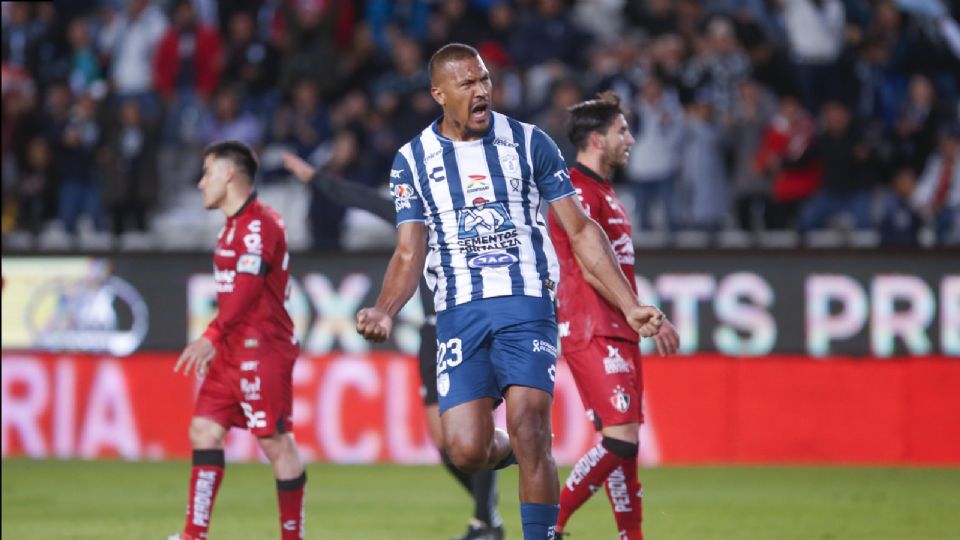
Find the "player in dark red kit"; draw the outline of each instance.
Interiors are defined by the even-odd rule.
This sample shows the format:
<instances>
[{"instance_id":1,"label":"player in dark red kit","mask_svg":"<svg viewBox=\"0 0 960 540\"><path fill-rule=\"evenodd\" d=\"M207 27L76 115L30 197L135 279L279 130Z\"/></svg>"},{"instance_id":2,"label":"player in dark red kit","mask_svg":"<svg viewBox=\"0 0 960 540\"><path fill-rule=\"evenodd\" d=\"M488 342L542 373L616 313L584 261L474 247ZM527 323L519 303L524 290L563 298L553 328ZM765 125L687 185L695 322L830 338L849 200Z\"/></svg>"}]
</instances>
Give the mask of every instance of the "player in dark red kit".
<instances>
[{"instance_id":1,"label":"player in dark red kit","mask_svg":"<svg viewBox=\"0 0 960 540\"><path fill-rule=\"evenodd\" d=\"M203 175L199 183L206 209L220 209L226 216L226 222L218 237L213 263L220 312L200 338L186 346L174 370L188 374L193 367L198 377L204 377L189 429L193 458L186 522L183 532L170 538L188 540L207 538L214 503L224 472L224 437L230 427L245 427L255 436L274 469L278 491L281 539L303 539L303 501L306 476L292 433L292 370L299 351L292 322L284 307L289 275L289 258L282 218L271 208L259 202L253 186L258 164L252 150L242 142L226 141L212 145L204 152Z\"/></svg>"},{"instance_id":2,"label":"player in dark red kit","mask_svg":"<svg viewBox=\"0 0 960 540\"><path fill-rule=\"evenodd\" d=\"M641 540L641 491L637 473L640 425L644 419L641 410L642 386L639 337L624 318L607 289L578 260L563 229L551 214L548 223L562 270L558 294L558 318L561 340L561 354L570 367L587 412L602 435L602 440L579 460L566 481L560 496L560 509L556 531L562 533L571 514L603 485L610 500L620 539ZM636 292L632 232L628 214L619 200L609 179L613 169L624 164L634 141L615 94L609 92L570 108L568 134L577 151L577 162L570 170L571 181L579 196L585 214L601 225L622 268ZM660 354L674 354L680 341L675 329L666 318L654 338Z\"/></svg>"}]
</instances>

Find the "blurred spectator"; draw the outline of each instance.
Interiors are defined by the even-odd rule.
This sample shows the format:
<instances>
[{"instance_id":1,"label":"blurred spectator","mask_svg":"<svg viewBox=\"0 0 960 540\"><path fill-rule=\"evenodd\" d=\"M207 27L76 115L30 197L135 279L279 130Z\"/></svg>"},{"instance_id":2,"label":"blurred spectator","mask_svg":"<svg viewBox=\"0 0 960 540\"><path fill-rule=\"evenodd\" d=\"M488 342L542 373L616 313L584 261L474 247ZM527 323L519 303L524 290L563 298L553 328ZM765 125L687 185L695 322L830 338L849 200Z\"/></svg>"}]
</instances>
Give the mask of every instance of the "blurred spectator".
<instances>
[{"instance_id":1,"label":"blurred spectator","mask_svg":"<svg viewBox=\"0 0 960 540\"><path fill-rule=\"evenodd\" d=\"M137 98L144 113L154 117L159 110L153 90L153 59L156 47L166 30L167 20L159 8L148 0L130 0L125 13L117 14L108 9L104 11L107 21L99 34L99 45L101 52L110 58L110 82L117 98Z\"/></svg>"},{"instance_id":2,"label":"blurred spectator","mask_svg":"<svg viewBox=\"0 0 960 540\"><path fill-rule=\"evenodd\" d=\"M582 92L577 82L571 79L563 79L554 83L549 107L538 115L534 120L534 124L538 126L554 140L569 165L573 165L576 159L576 149L570 141L566 130L568 115L568 108L579 102L584 98Z\"/></svg>"},{"instance_id":3,"label":"blurred spectator","mask_svg":"<svg viewBox=\"0 0 960 540\"><path fill-rule=\"evenodd\" d=\"M652 229L651 214L654 202L658 200L665 214L667 230L673 231L678 224L678 215L674 193L679 165L678 154L678 145L683 126L682 111L674 96L666 94L659 79L651 76L644 85L636 110L638 126L635 144L631 150L626 171L628 180L633 183L637 213L637 227L640 231Z\"/></svg>"},{"instance_id":4,"label":"blurred spectator","mask_svg":"<svg viewBox=\"0 0 960 540\"><path fill-rule=\"evenodd\" d=\"M320 168L321 173L368 185L376 185L376 180L371 173L366 160L361 159L360 148L362 143L356 130L346 129L338 132L334 138L329 157ZM345 209L331 201L312 185L313 194L309 210L313 247L319 249L340 249L341 243L342 225Z\"/></svg>"},{"instance_id":5,"label":"blurred spectator","mask_svg":"<svg viewBox=\"0 0 960 540\"><path fill-rule=\"evenodd\" d=\"M941 134L938 151L930 157L924 169L913 199L914 204L932 224L938 243L956 243L960 238L956 238L960 231L960 125L953 124Z\"/></svg>"},{"instance_id":6,"label":"blurred spectator","mask_svg":"<svg viewBox=\"0 0 960 540\"><path fill-rule=\"evenodd\" d=\"M212 112L207 112L200 122L200 140L202 144L207 145L219 140L230 139L241 141L255 148L259 147L262 141L262 129L254 114L241 110L239 93L232 87L227 86L221 89L217 94L214 99Z\"/></svg>"},{"instance_id":7,"label":"blurred spectator","mask_svg":"<svg viewBox=\"0 0 960 540\"><path fill-rule=\"evenodd\" d=\"M225 47L225 61L222 78L236 84L243 96L244 108L250 110L260 118L266 119L274 106L279 102L280 93L276 86L276 82L279 71L279 57L273 45L257 36L254 17L249 11L237 11L230 17L228 35Z\"/></svg>"},{"instance_id":8,"label":"blurred spectator","mask_svg":"<svg viewBox=\"0 0 960 540\"><path fill-rule=\"evenodd\" d=\"M394 45L392 57L393 65L391 69L376 79L371 89L372 97L375 109L393 124L402 140L410 138L418 132L423 124L420 120L432 120L436 111L429 95L430 81L425 62L419 44L412 40L404 37L398 37Z\"/></svg>"},{"instance_id":9,"label":"blurred spectator","mask_svg":"<svg viewBox=\"0 0 960 540\"><path fill-rule=\"evenodd\" d=\"M38 67L37 62L37 50L43 35L44 28L33 19L31 12L36 5L28 2L9 2L9 9L8 16L4 21L2 32L2 45L5 62L35 72Z\"/></svg>"},{"instance_id":10,"label":"blurred spectator","mask_svg":"<svg viewBox=\"0 0 960 540\"><path fill-rule=\"evenodd\" d=\"M799 227L801 232L807 232L824 226L829 218L841 213L849 214L853 219L855 229L866 229L872 225L870 192L871 184L869 173L871 149L856 128L852 125L850 112L843 104L834 101L823 105L823 132L817 136L801 160L818 160L822 162L822 177L820 189L804 206L801 212Z\"/></svg>"},{"instance_id":11,"label":"blurred spectator","mask_svg":"<svg viewBox=\"0 0 960 540\"><path fill-rule=\"evenodd\" d=\"M707 28L707 35L702 44L700 52L687 64L682 76L686 87L691 88L703 87L709 90L713 100L712 105L718 119L728 121L736 102L736 92L738 84L750 74L750 62L737 43L732 25L726 18L713 18Z\"/></svg>"},{"instance_id":12,"label":"blurred spectator","mask_svg":"<svg viewBox=\"0 0 960 540\"><path fill-rule=\"evenodd\" d=\"M281 57L283 63L279 84L284 89L290 89L295 82L305 78L313 78L319 85L321 94L326 95L336 89L340 83L337 77L340 55L351 44L356 15L354 2L346 0L282 0L278 21L283 27L285 49Z\"/></svg>"},{"instance_id":13,"label":"blurred spectator","mask_svg":"<svg viewBox=\"0 0 960 540\"><path fill-rule=\"evenodd\" d=\"M640 27L648 34L654 37L669 33L674 33L677 29L674 2L670 0L646 0L644 1L628 1L625 5L625 14L632 25Z\"/></svg>"},{"instance_id":14,"label":"blurred spectator","mask_svg":"<svg viewBox=\"0 0 960 540\"><path fill-rule=\"evenodd\" d=\"M550 60L558 60L568 65L579 65L581 59L581 51L585 49L585 35L574 23L569 13L564 8L562 0L534 0L532 9L522 14L509 46L510 56L516 64L522 67L528 67L544 63Z\"/></svg>"},{"instance_id":15,"label":"blurred spectator","mask_svg":"<svg viewBox=\"0 0 960 540\"><path fill-rule=\"evenodd\" d=\"M112 218L112 232L117 237L128 229L128 219L134 229L143 232L147 230L147 211L158 195L157 156L157 128L142 116L137 100L127 100L122 103L110 129L105 137L104 200Z\"/></svg>"},{"instance_id":16,"label":"blurred spectator","mask_svg":"<svg viewBox=\"0 0 960 540\"><path fill-rule=\"evenodd\" d=\"M627 0L580 0L573 9L573 17L578 26L589 32L597 39L605 41L615 39L623 33L623 26L624 20L621 13Z\"/></svg>"},{"instance_id":17,"label":"blurred spectator","mask_svg":"<svg viewBox=\"0 0 960 540\"><path fill-rule=\"evenodd\" d=\"M727 130L727 139L733 150L732 185L738 227L744 230L754 230L772 228L771 216L770 183L764 174L755 167L754 158L759 148L765 129L774 112L775 105L772 97L756 82L748 79L740 84L738 94L738 101Z\"/></svg>"},{"instance_id":18,"label":"blurred spectator","mask_svg":"<svg viewBox=\"0 0 960 540\"><path fill-rule=\"evenodd\" d=\"M701 90L686 107L681 149L680 184L680 199L684 210L683 221L684 227L708 231L714 231L722 228L725 219L729 214L729 193L727 176L723 161L724 145L721 134L711 121L713 114L712 105L714 98L709 91Z\"/></svg>"},{"instance_id":19,"label":"blurred spectator","mask_svg":"<svg viewBox=\"0 0 960 540\"><path fill-rule=\"evenodd\" d=\"M167 143L192 142L195 133L199 108L208 101L218 87L222 61L222 44L217 30L198 22L196 13L190 0L179 0L174 4L172 25L159 41L154 58L154 87L166 106L166 118L165 137Z\"/></svg>"},{"instance_id":20,"label":"blurred spectator","mask_svg":"<svg viewBox=\"0 0 960 540\"><path fill-rule=\"evenodd\" d=\"M911 200L915 192L917 181L916 173L911 167L904 167L896 172L891 183L891 190L885 195L879 221L880 243L884 246L916 246L919 242L919 233L923 223L921 216L914 208Z\"/></svg>"},{"instance_id":21,"label":"blurred spectator","mask_svg":"<svg viewBox=\"0 0 960 540\"><path fill-rule=\"evenodd\" d=\"M296 83L291 92L290 104L281 106L274 114L272 140L282 144L301 157L306 159L319 146L326 143L331 136L328 114L321 104L317 85L313 80L305 79Z\"/></svg>"},{"instance_id":22,"label":"blurred spectator","mask_svg":"<svg viewBox=\"0 0 960 540\"><path fill-rule=\"evenodd\" d=\"M92 42L89 22L84 18L77 18L70 22L67 29L68 40L71 48L69 60L69 81L71 88L75 94L91 91L100 94L105 94L106 88L101 87L104 83L99 63L99 59Z\"/></svg>"},{"instance_id":23,"label":"blurred spectator","mask_svg":"<svg viewBox=\"0 0 960 540\"><path fill-rule=\"evenodd\" d=\"M50 185L51 167L52 162L49 144L45 138L36 135L27 144L26 155L23 163L16 175L17 219L18 228L24 229L35 235L39 234L45 217L46 199L45 194Z\"/></svg>"},{"instance_id":24,"label":"blurred spectator","mask_svg":"<svg viewBox=\"0 0 960 540\"><path fill-rule=\"evenodd\" d=\"M788 45L804 105L810 111L817 111L820 105L829 98L837 98L834 90L839 68L838 64L844 45L845 11L842 0L782 0L784 20Z\"/></svg>"},{"instance_id":25,"label":"blurred spectator","mask_svg":"<svg viewBox=\"0 0 960 540\"><path fill-rule=\"evenodd\" d=\"M922 75L915 75L911 78L907 99L900 111L893 129L892 139L894 158L896 163L912 167L916 170L920 170L935 147L938 133L943 114L935 100L934 89L929 79Z\"/></svg>"},{"instance_id":26,"label":"blurred spectator","mask_svg":"<svg viewBox=\"0 0 960 540\"><path fill-rule=\"evenodd\" d=\"M776 229L792 228L795 224L802 203L808 199L820 186L821 166L818 160L799 161L807 151L815 133L815 124L795 96L785 95L779 101L777 112L766 129L755 157L755 167L761 173L772 179L770 227Z\"/></svg>"},{"instance_id":27,"label":"blurred spectator","mask_svg":"<svg viewBox=\"0 0 960 540\"><path fill-rule=\"evenodd\" d=\"M101 129L96 117L96 101L88 94L81 94L71 108L68 117L63 121L59 121L53 126L54 140L53 147L58 167L56 171L61 181L59 189L59 217L67 232L74 236L77 232L78 217L85 214L92 220L94 229L98 231L103 229L103 222L100 180L97 169L97 151L101 142Z\"/></svg>"}]
</instances>

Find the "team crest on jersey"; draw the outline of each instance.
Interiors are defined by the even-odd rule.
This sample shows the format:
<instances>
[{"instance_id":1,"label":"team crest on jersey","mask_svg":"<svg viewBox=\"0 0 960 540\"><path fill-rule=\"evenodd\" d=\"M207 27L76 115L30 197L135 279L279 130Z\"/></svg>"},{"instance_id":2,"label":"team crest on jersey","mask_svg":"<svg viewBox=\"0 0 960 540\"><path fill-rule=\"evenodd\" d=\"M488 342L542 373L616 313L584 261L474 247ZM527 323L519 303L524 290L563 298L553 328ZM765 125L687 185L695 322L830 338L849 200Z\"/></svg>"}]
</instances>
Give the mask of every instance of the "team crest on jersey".
<instances>
[{"instance_id":1,"label":"team crest on jersey","mask_svg":"<svg viewBox=\"0 0 960 540\"><path fill-rule=\"evenodd\" d=\"M611 403L615 409L622 413L626 413L629 409L630 405L630 397L621 386L618 385L614 390L610 400Z\"/></svg>"},{"instance_id":2,"label":"team crest on jersey","mask_svg":"<svg viewBox=\"0 0 960 540\"><path fill-rule=\"evenodd\" d=\"M501 250L519 246L519 234L502 203L488 201L479 197L473 200L473 206L458 211L458 243L462 250L468 254L480 253L495 250Z\"/></svg>"}]
</instances>

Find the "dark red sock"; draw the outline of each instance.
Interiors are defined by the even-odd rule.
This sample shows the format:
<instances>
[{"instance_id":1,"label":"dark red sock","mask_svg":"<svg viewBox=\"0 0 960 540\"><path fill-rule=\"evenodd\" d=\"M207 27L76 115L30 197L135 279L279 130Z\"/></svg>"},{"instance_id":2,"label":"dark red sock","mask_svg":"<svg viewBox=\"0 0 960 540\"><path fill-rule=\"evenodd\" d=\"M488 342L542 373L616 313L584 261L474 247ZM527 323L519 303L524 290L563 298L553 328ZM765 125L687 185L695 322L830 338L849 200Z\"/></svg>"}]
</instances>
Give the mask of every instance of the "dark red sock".
<instances>
[{"instance_id":1,"label":"dark red sock","mask_svg":"<svg viewBox=\"0 0 960 540\"><path fill-rule=\"evenodd\" d=\"M619 535L620 540L643 540L641 525L642 517L642 493L637 474L637 456L627 460L622 465L610 473L605 483L605 489L613 511Z\"/></svg>"},{"instance_id":2,"label":"dark red sock","mask_svg":"<svg viewBox=\"0 0 960 540\"><path fill-rule=\"evenodd\" d=\"M205 450L193 450L192 468L187 509L186 523L182 535L188 538L205 539L207 536L216 496L224 474L225 464L224 453L223 449L209 449Z\"/></svg>"},{"instance_id":3,"label":"dark red sock","mask_svg":"<svg viewBox=\"0 0 960 540\"><path fill-rule=\"evenodd\" d=\"M625 462L624 453L629 453L630 448L620 448L625 445L633 448L634 456L636 452L636 445L605 437L602 441L580 458L567 479L560 495L560 508L557 525L557 530L562 530L571 515L603 484L610 473Z\"/></svg>"},{"instance_id":4,"label":"dark red sock","mask_svg":"<svg viewBox=\"0 0 960 540\"><path fill-rule=\"evenodd\" d=\"M289 480L277 480L277 487L280 517L281 535L281 540L299 540L304 538L304 491L306 480L305 470L299 477Z\"/></svg>"}]
</instances>

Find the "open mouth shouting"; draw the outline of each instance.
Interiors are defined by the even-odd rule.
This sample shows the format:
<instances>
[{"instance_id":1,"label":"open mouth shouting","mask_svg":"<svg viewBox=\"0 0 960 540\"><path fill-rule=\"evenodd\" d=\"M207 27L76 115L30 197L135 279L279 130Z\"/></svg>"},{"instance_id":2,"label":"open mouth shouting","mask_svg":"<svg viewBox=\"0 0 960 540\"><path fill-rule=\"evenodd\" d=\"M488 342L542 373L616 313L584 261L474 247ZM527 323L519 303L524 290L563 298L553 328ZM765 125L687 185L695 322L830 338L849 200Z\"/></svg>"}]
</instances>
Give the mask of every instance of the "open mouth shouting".
<instances>
[{"instance_id":1,"label":"open mouth shouting","mask_svg":"<svg viewBox=\"0 0 960 540\"><path fill-rule=\"evenodd\" d=\"M471 107L470 112L470 119L471 123L481 125L486 123L490 109L489 104L486 100L475 102Z\"/></svg>"}]
</instances>

